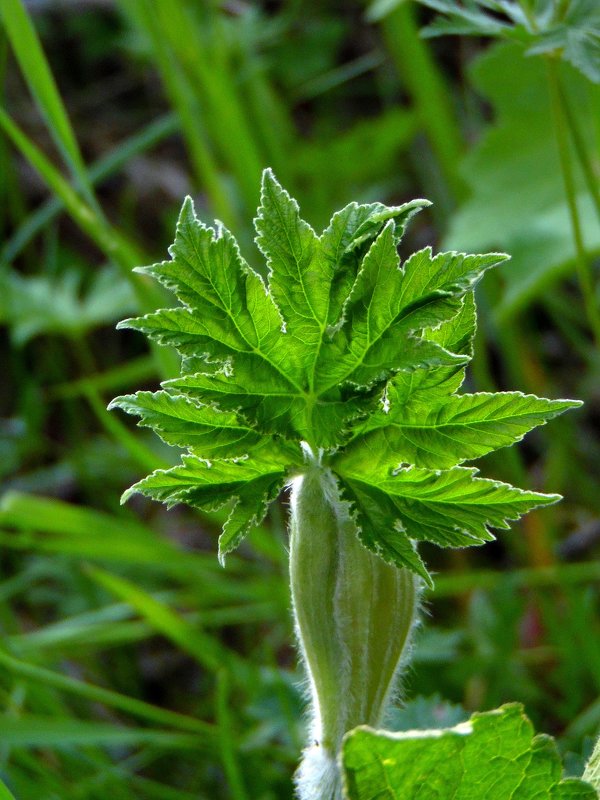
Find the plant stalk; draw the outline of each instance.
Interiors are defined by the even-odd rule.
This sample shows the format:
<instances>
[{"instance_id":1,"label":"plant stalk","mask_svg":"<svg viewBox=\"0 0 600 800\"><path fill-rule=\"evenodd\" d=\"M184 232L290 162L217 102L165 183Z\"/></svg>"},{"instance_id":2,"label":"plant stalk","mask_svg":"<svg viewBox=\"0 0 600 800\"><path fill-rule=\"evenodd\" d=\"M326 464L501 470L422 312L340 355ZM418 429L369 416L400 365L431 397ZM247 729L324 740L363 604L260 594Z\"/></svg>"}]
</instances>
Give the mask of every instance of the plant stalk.
<instances>
[{"instance_id":1,"label":"plant stalk","mask_svg":"<svg viewBox=\"0 0 600 800\"><path fill-rule=\"evenodd\" d=\"M410 572L387 564L361 544L347 503L342 500L334 474L310 453L305 473L292 482L290 548L290 575L296 631L307 672L312 714L310 740L296 777L299 800L342 800L341 776L337 761L344 735L358 725L380 726L409 642L418 600L417 580Z\"/></svg>"},{"instance_id":2,"label":"plant stalk","mask_svg":"<svg viewBox=\"0 0 600 800\"><path fill-rule=\"evenodd\" d=\"M591 756L585 768L582 778L589 783L600 793L600 739L598 739Z\"/></svg>"},{"instance_id":3,"label":"plant stalk","mask_svg":"<svg viewBox=\"0 0 600 800\"><path fill-rule=\"evenodd\" d=\"M559 156L565 189L565 194L569 211L576 254L576 263L587 319L596 343L600 347L600 309L596 299L593 274L589 258L585 248L577 203L575 183L569 149L567 123L567 119L563 103L557 66L553 58L548 58L547 62L552 111L554 118Z\"/></svg>"},{"instance_id":4,"label":"plant stalk","mask_svg":"<svg viewBox=\"0 0 600 800\"><path fill-rule=\"evenodd\" d=\"M600 222L600 189L599 180L588 152L584 137L581 131L577 120L569 103L563 87L559 85L559 89L562 107L564 111L566 123L569 129L576 153L587 187L592 198L598 219Z\"/></svg>"}]
</instances>

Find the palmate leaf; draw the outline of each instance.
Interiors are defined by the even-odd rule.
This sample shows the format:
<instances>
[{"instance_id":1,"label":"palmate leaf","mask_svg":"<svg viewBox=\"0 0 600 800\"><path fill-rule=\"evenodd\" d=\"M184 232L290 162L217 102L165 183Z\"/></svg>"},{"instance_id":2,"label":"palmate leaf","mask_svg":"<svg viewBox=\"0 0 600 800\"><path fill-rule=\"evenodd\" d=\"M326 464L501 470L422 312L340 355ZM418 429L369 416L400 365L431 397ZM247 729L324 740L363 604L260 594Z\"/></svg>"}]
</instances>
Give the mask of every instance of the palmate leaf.
<instances>
[{"instance_id":1,"label":"palmate leaf","mask_svg":"<svg viewBox=\"0 0 600 800\"><path fill-rule=\"evenodd\" d=\"M429 203L420 199L398 206L352 203L335 214L321 237L301 218L298 205L266 169L256 224L258 245L266 261L267 281L246 264L232 235L220 223L210 228L197 219L191 199L184 202L169 260L142 269L176 294L181 305L121 323L178 350L182 357L181 376L164 383L161 392L144 391L116 398L111 405L140 417L140 425L152 428L165 442L185 449L181 465L153 473L124 494L138 492L171 505L182 501L205 511L227 505L230 513L218 546L221 560L265 514L269 504L290 480L305 471L307 452L333 473L365 546L389 562L410 568L431 582L415 544L422 539L446 548L476 545L493 538L491 528L503 528L530 509L556 501L558 496L525 491L480 477L460 464L519 440L527 431L578 403L547 400L515 393L457 395L470 357L475 329L474 287L485 271L507 259L503 254L468 255L452 252L435 255L426 247L401 263L397 248L409 220Z\"/></svg>"}]
</instances>

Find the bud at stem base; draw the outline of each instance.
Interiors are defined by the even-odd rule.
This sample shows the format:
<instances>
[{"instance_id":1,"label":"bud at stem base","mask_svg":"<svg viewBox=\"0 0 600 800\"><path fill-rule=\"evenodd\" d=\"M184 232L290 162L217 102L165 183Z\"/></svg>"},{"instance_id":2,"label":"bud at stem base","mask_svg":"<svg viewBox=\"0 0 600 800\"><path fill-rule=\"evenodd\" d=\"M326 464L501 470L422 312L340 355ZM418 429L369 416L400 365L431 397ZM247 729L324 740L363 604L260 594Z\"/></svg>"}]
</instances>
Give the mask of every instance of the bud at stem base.
<instances>
[{"instance_id":1,"label":"bud at stem base","mask_svg":"<svg viewBox=\"0 0 600 800\"><path fill-rule=\"evenodd\" d=\"M381 723L410 639L418 600L417 578L407 570L388 565L360 543L348 503L341 499L334 474L310 454L305 472L292 481L290 541L290 576L296 631L308 676L312 704L311 745L306 750L296 777L298 796L302 800L342 800L341 781L337 758L345 733L362 724L377 727Z\"/></svg>"}]
</instances>

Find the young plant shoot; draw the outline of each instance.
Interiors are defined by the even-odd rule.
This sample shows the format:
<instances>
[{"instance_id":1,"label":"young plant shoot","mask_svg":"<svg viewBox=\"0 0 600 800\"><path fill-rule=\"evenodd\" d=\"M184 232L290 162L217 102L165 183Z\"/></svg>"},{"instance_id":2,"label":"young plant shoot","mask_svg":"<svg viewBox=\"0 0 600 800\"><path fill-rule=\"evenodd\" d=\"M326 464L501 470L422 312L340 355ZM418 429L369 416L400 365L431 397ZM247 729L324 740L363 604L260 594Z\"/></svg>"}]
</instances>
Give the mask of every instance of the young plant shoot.
<instances>
[{"instance_id":1,"label":"young plant shoot","mask_svg":"<svg viewBox=\"0 0 600 800\"><path fill-rule=\"evenodd\" d=\"M125 492L124 499L137 492L172 505L183 502L207 512L226 506L230 511L218 543L221 562L264 517L271 502L290 486L290 575L296 631L310 686L312 713L308 744L297 777L297 791L302 800L338 800L342 795L338 758L344 734L361 724L380 726L407 650L421 586L433 583L417 549L420 540L451 548L478 545L493 539L491 528L504 528L529 510L556 502L560 496L531 492L477 476L477 469L462 464L520 440L526 432L579 403L567 400L547 400L517 392L458 394L471 353L476 321L473 289L484 272L508 258L501 254L470 255L419 250L401 264L397 249L409 219L430 203L420 199L394 207L352 203L336 213L320 237L300 216L297 204L266 169L256 221L257 244L266 261L266 281L247 265L232 234L219 223L210 228L197 219L191 199L184 202L169 260L137 270L155 278L176 294L181 305L120 323L143 332L161 344L177 348L182 357L180 377L165 382L161 390L121 396L110 404L140 417L140 425L152 427L165 442L186 449L179 466L154 472Z\"/></svg>"}]
</instances>

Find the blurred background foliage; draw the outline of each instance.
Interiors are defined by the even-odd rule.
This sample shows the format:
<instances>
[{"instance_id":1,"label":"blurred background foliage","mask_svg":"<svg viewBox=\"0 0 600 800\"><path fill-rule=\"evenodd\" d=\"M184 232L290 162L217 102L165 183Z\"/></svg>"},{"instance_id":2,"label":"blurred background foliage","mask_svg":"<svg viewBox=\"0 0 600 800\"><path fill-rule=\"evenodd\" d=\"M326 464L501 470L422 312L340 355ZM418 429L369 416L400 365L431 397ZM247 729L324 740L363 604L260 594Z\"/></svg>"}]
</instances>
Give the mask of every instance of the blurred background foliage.
<instances>
[{"instance_id":1,"label":"blurred background foliage","mask_svg":"<svg viewBox=\"0 0 600 800\"><path fill-rule=\"evenodd\" d=\"M295 662L286 574L285 501L222 570L214 553L219 521L179 507L170 512L140 499L121 509L119 494L142 474L177 458L149 434L104 409L114 394L156 384L176 370L176 360L149 349L138 335L113 329L122 316L162 304L161 293L131 272L132 266L164 259L182 197L191 193L203 218L223 220L239 237L250 261L261 269L251 233L261 169L270 164L315 227L323 227L333 210L352 200L399 203L421 195L435 201L409 232L404 253L427 244L466 250L506 249L513 260L480 286L478 351L468 378L470 390L511 389L586 400L584 408L530 435L524 445L485 460L484 474L565 495L562 505L532 514L496 543L476 552L425 553L437 573L436 591L429 593L402 697L389 722L396 729L456 723L472 710L520 699L538 728L556 735L575 775L600 728L600 447L600 321L597 272L600 253L600 89L593 70L567 57L561 32L573 16L587 48L595 11L588 1L487 4L488 22L476 19L471 1L467 29L448 17L441 31L472 35L423 40L418 32L436 13L410 2L341 3L143 0L5 0L0 5L0 165L0 354L4 374L0 390L0 693L1 697L0 796L22 800L180 800L203 798L274 800L291 797L290 777L302 742L302 679ZM494 41L503 9L557 8L566 21L536 46L518 27ZM454 0L429 0L437 10L453 10Z\"/></svg>"}]
</instances>

